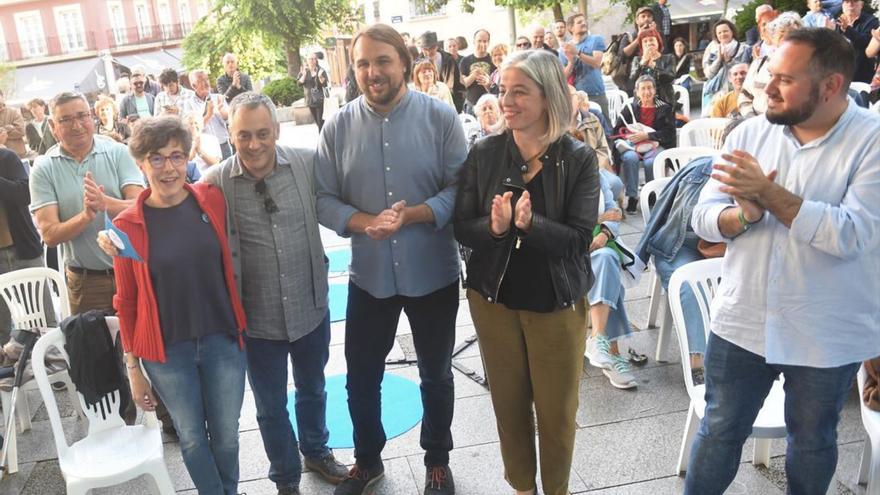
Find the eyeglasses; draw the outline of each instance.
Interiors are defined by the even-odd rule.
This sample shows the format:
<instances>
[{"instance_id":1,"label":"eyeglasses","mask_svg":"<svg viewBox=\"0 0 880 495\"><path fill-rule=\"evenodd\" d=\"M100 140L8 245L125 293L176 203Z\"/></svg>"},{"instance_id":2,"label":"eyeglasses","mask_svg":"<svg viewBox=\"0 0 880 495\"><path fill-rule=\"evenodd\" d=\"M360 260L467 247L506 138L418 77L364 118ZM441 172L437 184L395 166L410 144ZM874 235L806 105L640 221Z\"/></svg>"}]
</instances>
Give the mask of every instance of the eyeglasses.
<instances>
[{"instance_id":1,"label":"eyeglasses","mask_svg":"<svg viewBox=\"0 0 880 495\"><path fill-rule=\"evenodd\" d=\"M516 46L518 48L529 48L531 47L531 43L529 42L520 42L522 43L517 43Z\"/></svg>"},{"instance_id":2,"label":"eyeglasses","mask_svg":"<svg viewBox=\"0 0 880 495\"><path fill-rule=\"evenodd\" d=\"M262 179L255 183L255 192L264 198L264 208L267 213L272 214L279 212L279 208L272 197L268 194L268 187L264 179Z\"/></svg>"},{"instance_id":3,"label":"eyeglasses","mask_svg":"<svg viewBox=\"0 0 880 495\"><path fill-rule=\"evenodd\" d=\"M77 122L83 125L91 119L91 114L85 112L81 112L74 115L57 119L56 122L60 125L68 128L73 127L74 123Z\"/></svg>"},{"instance_id":4,"label":"eyeglasses","mask_svg":"<svg viewBox=\"0 0 880 495\"><path fill-rule=\"evenodd\" d=\"M153 169L160 169L164 167L166 162L169 161L175 167L179 167L185 165L187 162L187 156L181 152L173 152L167 156L157 153L150 154L147 159Z\"/></svg>"}]
</instances>

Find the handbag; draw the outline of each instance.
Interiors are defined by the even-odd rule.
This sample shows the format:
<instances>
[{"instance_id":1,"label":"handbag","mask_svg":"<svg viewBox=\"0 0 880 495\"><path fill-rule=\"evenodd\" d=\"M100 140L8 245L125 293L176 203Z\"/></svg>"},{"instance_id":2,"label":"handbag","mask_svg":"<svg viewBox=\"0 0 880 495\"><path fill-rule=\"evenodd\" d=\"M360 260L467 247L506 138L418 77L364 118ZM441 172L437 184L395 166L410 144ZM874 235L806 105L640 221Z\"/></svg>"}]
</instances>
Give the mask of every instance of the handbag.
<instances>
[{"instance_id":1,"label":"handbag","mask_svg":"<svg viewBox=\"0 0 880 495\"><path fill-rule=\"evenodd\" d=\"M620 112L620 117L623 121L625 125L620 134L611 136L611 138L619 138L626 141L623 143L617 142L614 146L622 146L625 148L630 148L638 154L640 159L643 159L645 155L653 151L659 147L659 142L654 140L647 139L637 142L633 142L630 138L633 134L642 133L649 134L657 131L652 128L635 120L634 111L631 104L628 100L627 105L634 122L630 123L627 120L624 112Z\"/></svg>"},{"instance_id":2,"label":"handbag","mask_svg":"<svg viewBox=\"0 0 880 495\"><path fill-rule=\"evenodd\" d=\"M705 259L714 258L723 258L726 252L726 243L721 242L715 243L701 239L698 241L697 250Z\"/></svg>"}]
</instances>

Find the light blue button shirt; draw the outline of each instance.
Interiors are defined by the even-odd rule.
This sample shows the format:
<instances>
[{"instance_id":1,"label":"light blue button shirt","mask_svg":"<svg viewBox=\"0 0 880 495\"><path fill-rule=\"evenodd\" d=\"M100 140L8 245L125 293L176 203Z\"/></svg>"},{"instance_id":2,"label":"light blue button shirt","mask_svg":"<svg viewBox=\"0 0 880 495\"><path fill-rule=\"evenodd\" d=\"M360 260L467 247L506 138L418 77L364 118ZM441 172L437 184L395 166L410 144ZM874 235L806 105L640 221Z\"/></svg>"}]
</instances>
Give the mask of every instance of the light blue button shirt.
<instances>
[{"instance_id":1,"label":"light blue button shirt","mask_svg":"<svg viewBox=\"0 0 880 495\"><path fill-rule=\"evenodd\" d=\"M787 126L770 124L762 115L745 122L730 135L723 149L727 152L739 149L753 154L765 172L778 169L777 183L804 201L789 229L768 213L759 223L734 239L724 239L717 224L720 213L734 203L730 196L719 191L720 183L712 178L704 188L692 216L693 229L701 238L715 242L728 241L720 288L712 304L712 331L726 340L765 357L768 363L826 368L857 362L880 355L880 116L859 107L850 98L847 110L826 135L801 146Z\"/></svg>"},{"instance_id":2,"label":"light blue button shirt","mask_svg":"<svg viewBox=\"0 0 880 495\"><path fill-rule=\"evenodd\" d=\"M460 261L450 222L457 188L458 173L467 155L465 136L456 112L444 103L423 93L408 90L395 108L386 116L372 110L361 97L344 106L323 126L315 162L315 177L317 192L317 211L319 222L342 236L352 235L351 281L374 297L383 298L399 295L414 297L426 295L454 282L460 274ZM425 203L433 212L435 224L408 224L388 240L374 241L364 234L350 234L346 229L349 220L358 211L375 215L404 199L409 207Z\"/></svg>"}]
</instances>

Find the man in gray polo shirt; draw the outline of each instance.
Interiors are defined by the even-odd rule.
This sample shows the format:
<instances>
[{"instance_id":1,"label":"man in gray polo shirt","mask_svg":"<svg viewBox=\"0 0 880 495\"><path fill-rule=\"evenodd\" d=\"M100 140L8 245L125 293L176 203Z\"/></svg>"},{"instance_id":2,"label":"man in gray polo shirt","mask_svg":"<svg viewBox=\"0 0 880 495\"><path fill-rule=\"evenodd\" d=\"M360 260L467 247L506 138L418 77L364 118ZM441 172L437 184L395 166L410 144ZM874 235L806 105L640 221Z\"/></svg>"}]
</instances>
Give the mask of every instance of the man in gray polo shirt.
<instances>
[{"instance_id":1,"label":"man in gray polo shirt","mask_svg":"<svg viewBox=\"0 0 880 495\"><path fill-rule=\"evenodd\" d=\"M29 181L31 200L30 208L44 242L52 248L62 243L66 266L67 286L72 315L92 309L112 309L112 300L115 290L112 259L98 247L97 232L104 229L105 215L113 217L131 204L143 189L143 178L125 146L102 136L94 136L94 124L86 98L78 93L64 92L55 97L50 104L51 115L49 125L59 143L36 159Z\"/></svg>"},{"instance_id":2,"label":"man in gray polo shirt","mask_svg":"<svg viewBox=\"0 0 880 495\"><path fill-rule=\"evenodd\" d=\"M425 450L425 495L453 494L454 485L448 464L452 441L450 429L453 413L454 390L451 363L458 303L459 257L450 222L456 191L457 176L467 152L464 133L455 111L435 98L406 88L411 74L411 58L402 38L390 25L374 24L356 36L352 44L352 56L359 87L364 95L342 108L322 129L315 165L318 213L321 224L352 240L352 259L347 308L345 346L349 411L353 421L356 465L336 491L336 495L358 495L368 492L384 473L381 457L386 438L381 422L380 391L386 357L392 347L401 311L405 311L410 322L418 361L424 412L420 444Z\"/></svg>"},{"instance_id":3,"label":"man in gray polo shirt","mask_svg":"<svg viewBox=\"0 0 880 495\"><path fill-rule=\"evenodd\" d=\"M203 179L222 188L228 207L229 240L242 300L248 320L247 340L248 374L257 407L257 419L270 466L269 479L276 483L279 494L297 494L301 475L300 450L305 458L305 465L329 481L339 483L347 473L345 466L337 461L327 446L329 435L326 425L326 400L324 368L329 358L330 333L327 273L316 214L312 174L313 152L278 145L279 128L274 104L265 96L250 91L234 97L229 110L232 139L238 150L233 156L208 171ZM296 391L295 405L299 436L299 449L287 410L288 360L292 362Z\"/></svg>"}]
</instances>

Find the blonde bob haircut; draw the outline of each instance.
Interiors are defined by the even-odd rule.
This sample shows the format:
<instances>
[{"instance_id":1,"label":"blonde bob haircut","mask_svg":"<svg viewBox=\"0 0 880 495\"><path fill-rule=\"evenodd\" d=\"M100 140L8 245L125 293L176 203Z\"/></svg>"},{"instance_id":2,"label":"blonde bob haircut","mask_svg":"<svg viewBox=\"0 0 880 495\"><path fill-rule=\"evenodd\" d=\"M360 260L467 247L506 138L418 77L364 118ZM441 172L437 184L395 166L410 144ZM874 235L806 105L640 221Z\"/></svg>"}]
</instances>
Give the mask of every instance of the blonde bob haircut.
<instances>
[{"instance_id":1,"label":"blonde bob haircut","mask_svg":"<svg viewBox=\"0 0 880 495\"><path fill-rule=\"evenodd\" d=\"M547 51L540 48L540 50L529 50L512 53L503 63L501 69L503 71L514 68L521 70L524 74L535 82L540 89L546 101L546 112L548 120L547 133L540 138L545 145L555 142L569 131L572 111L572 104L566 80L559 60Z\"/></svg>"}]
</instances>

